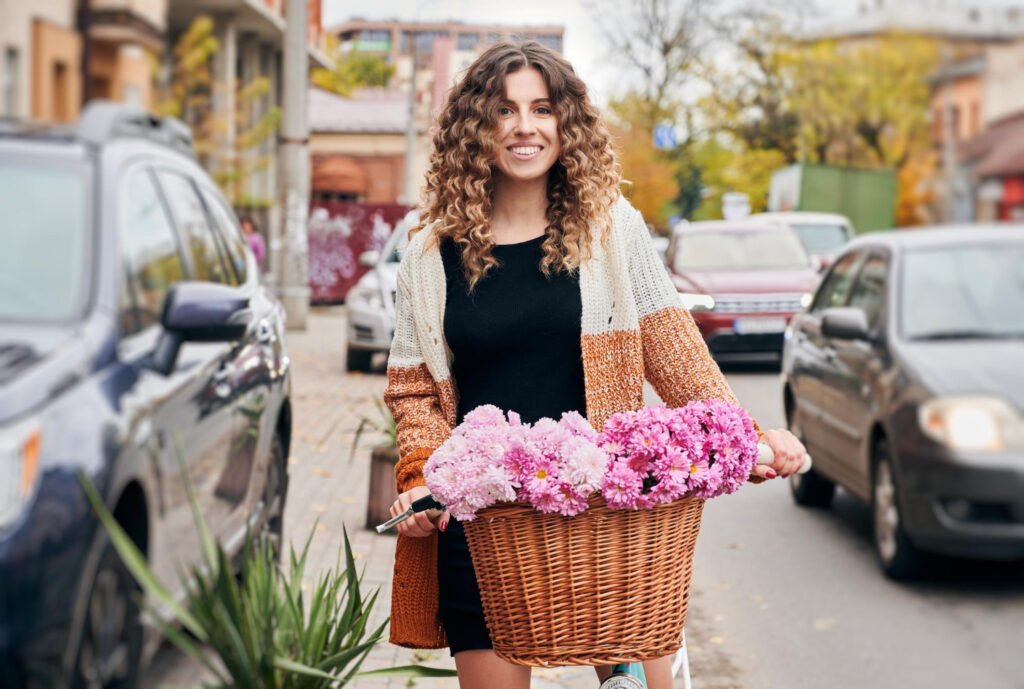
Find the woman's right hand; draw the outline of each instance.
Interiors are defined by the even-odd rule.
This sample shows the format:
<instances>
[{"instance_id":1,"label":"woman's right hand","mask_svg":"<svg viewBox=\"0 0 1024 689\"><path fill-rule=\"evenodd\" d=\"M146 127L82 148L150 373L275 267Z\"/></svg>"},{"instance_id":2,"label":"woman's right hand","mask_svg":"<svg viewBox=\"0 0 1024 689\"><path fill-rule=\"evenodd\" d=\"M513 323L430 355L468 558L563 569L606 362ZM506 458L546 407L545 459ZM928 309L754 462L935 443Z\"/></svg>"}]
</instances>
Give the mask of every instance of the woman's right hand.
<instances>
[{"instance_id":1,"label":"woman's right hand","mask_svg":"<svg viewBox=\"0 0 1024 689\"><path fill-rule=\"evenodd\" d=\"M447 511L441 512L434 510L417 513L397 525L398 534L408 537L427 537L437 530L445 531L450 516ZM406 511L415 500L430 494L430 490L425 486L417 486L399 495L398 499L391 506L389 514L393 517Z\"/></svg>"}]
</instances>

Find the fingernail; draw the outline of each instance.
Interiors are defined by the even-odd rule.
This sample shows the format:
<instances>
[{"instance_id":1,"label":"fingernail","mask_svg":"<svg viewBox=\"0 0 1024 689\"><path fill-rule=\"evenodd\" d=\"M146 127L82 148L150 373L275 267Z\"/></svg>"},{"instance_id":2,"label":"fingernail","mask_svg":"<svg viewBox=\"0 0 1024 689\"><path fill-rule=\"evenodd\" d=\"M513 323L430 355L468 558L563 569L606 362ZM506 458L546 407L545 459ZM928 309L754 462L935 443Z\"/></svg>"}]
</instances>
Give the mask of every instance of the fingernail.
<instances>
[{"instance_id":1,"label":"fingernail","mask_svg":"<svg viewBox=\"0 0 1024 689\"><path fill-rule=\"evenodd\" d=\"M776 478L777 474L775 470L769 469L766 473L767 478L772 479Z\"/></svg>"},{"instance_id":2,"label":"fingernail","mask_svg":"<svg viewBox=\"0 0 1024 689\"><path fill-rule=\"evenodd\" d=\"M445 532L448 526L448 524L447 520L443 521L442 521L439 527L439 528L441 532Z\"/></svg>"}]
</instances>

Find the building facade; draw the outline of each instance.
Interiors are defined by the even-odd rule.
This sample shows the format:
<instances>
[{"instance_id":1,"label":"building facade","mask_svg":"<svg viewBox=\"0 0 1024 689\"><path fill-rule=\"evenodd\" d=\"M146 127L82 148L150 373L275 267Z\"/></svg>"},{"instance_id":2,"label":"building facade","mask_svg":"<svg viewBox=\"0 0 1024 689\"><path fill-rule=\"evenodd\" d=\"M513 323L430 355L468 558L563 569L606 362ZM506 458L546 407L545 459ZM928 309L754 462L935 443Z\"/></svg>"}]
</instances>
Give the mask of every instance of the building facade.
<instances>
[{"instance_id":1,"label":"building facade","mask_svg":"<svg viewBox=\"0 0 1024 689\"><path fill-rule=\"evenodd\" d=\"M379 56L396 69L389 91L389 124L398 120L398 110L405 109L401 131L375 132L372 136L387 138L389 149L378 154L367 154L364 144L369 132L355 131L344 135L338 131L318 130L321 124L330 125L332 118L316 113L316 107L335 111L341 107L320 96L312 98L310 113L313 136L311 154L323 162L330 156L347 156L362 167L371 187L394 194L387 200L374 195L380 202L415 203L419 197L419 185L426 172L430 150L429 130L451 87L486 48L502 40L535 40L559 52L563 49L564 27L552 25L489 25L454 22L408 22L396 20L373 21L354 19L329 28L327 32L338 37L342 49ZM410 126L414 130L411 177L417 188L405 189L404 173L398 185L393 178L377 183L372 180L379 174L394 174L396 155L400 155L399 165L404 171L408 148L404 138ZM355 190L316 188L317 180L314 174L314 193L351 195ZM380 99L380 94L367 91L355 96L355 101L365 98ZM374 162L377 155L388 160Z\"/></svg>"}]
</instances>

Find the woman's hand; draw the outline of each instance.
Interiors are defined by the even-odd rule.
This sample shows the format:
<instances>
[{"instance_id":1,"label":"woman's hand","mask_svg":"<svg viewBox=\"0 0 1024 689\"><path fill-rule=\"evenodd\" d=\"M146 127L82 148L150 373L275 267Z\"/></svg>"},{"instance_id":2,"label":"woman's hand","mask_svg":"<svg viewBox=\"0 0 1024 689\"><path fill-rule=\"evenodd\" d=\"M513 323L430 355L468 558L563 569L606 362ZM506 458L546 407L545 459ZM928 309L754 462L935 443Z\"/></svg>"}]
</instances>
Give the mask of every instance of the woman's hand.
<instances>
[{"instance_id":1,"label":"woman's hand","mask_svg":"<svg viewBox=\"0 0 1024 689\"><path fill-rule=\"evenodd\" d=\"M777 429L764 432L762 441L770 447L774 454L774 462L770 465L756 465L751 474L751 480L759 480L772 479L778 476L786 477L797 472L803 466L806 449L799 439L789 431L785 429Z\"/></svg>"},{"instance_id":2,"label":"woman's hand","mask_svg":"<svg viewBox=\"0 0 1024 689\"><path fill-rule=\"evenodd\" d=\"M398 534L409 537L427 537L439 528L443 532L447 527L449 516L447 511L428 510L424 512L417 513L397 525ZM401 494L390 508L390 513L393 517L406 511L416 499L426 496L431 492L426 486L417 486Z\"/></svg>"}]
</instances>

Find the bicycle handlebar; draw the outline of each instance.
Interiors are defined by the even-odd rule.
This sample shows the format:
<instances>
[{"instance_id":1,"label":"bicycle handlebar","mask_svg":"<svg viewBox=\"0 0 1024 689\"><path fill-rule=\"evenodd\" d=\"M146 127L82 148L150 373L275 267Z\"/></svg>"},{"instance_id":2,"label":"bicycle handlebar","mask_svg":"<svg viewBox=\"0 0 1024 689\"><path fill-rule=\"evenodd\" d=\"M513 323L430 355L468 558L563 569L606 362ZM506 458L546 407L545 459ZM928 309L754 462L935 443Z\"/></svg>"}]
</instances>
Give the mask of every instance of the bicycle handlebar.
<instances>
[{"instance_id":1,"label":"bicycle handlebar","mask_svg":"<svg viewBox=\"0 0 1024 689\"><path fill-rule=\"evenodd\" d=\"M429 510L444 510L445 506L436 500L433 495L429 494L414 501L408 509L402 513L375 527L378 533L382 533L388 530L417 513ZM774 452L767 444L759 443L758 448L759 454L756 464L761 465L770 465L774 460ZM812 467L812 461L810 455L805 455L803 464L797 473L806 473Z\"/></svg>"}]
</instances>

